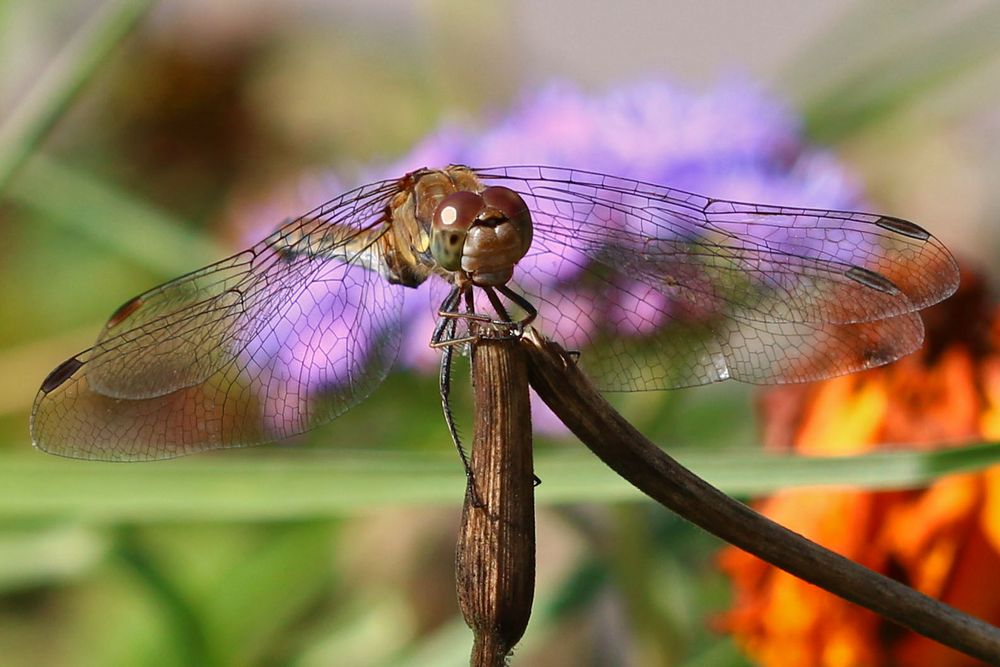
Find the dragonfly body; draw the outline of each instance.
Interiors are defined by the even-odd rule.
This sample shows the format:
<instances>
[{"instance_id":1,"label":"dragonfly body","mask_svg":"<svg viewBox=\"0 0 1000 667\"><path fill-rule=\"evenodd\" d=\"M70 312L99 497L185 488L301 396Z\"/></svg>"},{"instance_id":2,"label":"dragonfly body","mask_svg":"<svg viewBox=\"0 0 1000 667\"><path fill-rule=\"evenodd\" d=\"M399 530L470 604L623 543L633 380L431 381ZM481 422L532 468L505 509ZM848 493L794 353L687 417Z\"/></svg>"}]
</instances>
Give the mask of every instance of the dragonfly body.
<instances>
[{"instance_id":1,"label":"dragonfly body","mask_svg":"<svg viewBox=\"0 0 1000 667\"><path fill-rule=\"evenodd\" d=\"M662 389L732 379L761 383L808 381L885 364L919 347L924 333L918 311L952 294L959 280L955 261L940 242L914 223L876 214L771 206L722 200L629 179L578 170L533 166L480 169L452 166L439 170L425 169L357 188L288 223L251 248L135 297L116 310L91 348L68 359L44 380L32 411L32 440L43 450L72 457L123 460L164 458L208 449L272 441L300 433L338 416L371 393L394 363L405 328L402 304L406 289L442 280L467 298L467 311L474 290L487 294L486 319L508 320L494 288L532 316L537 305L538 328L571 349L580 349L583 369L605 390ZM457 298L448 298L449 311L458 312Z\"/></svg>"},{"instance_id":2,"label":"dragonfly body","mask_svg":"<svg viewBox=\"0 0 1000 667\"><path fill-rule=\"evenodd\" d=\"M409 173L398 182L399 191L386 206L384 227L376 226L361 234L353 227L330 224L321 217L299 223L286 232L280 229L274 242L290 255L309 254L333 260L348 261L380 273L389 283L418 288L433 273L449 282L466 279L477 285L501 286L511 279L514 266L529 249L532 237L530 211L517 193L502 186L485 187L468 167L453 165L441 170L422 169Z\"/></svg>"}]
</instances>

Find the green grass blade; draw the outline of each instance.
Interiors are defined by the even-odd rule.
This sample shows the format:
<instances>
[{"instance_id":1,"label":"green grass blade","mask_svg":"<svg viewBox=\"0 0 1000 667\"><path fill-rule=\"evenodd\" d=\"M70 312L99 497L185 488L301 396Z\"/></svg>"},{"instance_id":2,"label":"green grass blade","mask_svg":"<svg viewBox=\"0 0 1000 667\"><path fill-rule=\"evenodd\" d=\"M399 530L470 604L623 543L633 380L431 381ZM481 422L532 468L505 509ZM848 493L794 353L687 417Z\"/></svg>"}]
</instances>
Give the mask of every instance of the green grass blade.
<instances>
[{"instance_id":1,"label":"green grass blade","mask_svg":"<svg viewBox=\"0 0 1000 667\"><path fill-rule=\"evenodd\" d=\"M219 244L212 242L188 226L142 201L90 175L37 155L11 184L9 198L69 232L82 235L103 245L124 257L146 268L170 277L181 274L225 257L231 252Z\"/></svg>"},{"instance_id":2,"label":"green grass blade","mask_svg":"<svg viewBox=\"0 0 1000 667\"><path fill-rule=\"evenodd\" d=\"M69 518L115 522L146 522L188 520L287 520L356 513L395 506L458 505L464 494L464 473L450 451L439 455L349 451L285 451L257 449L145 464L113 464L66 460L25 452L0 456L0 518ZM781 489L806 486L847 486L866 489L897 489L922 486L943 475L973 471L1000 462L1000 444L979 444L937 451L897 451L847 457L825 458L771 455L757 452L712 453L680 452L677 458L727 493L742 496L764 494ZM536 472L543 482L536 492L540 503L637 501L643 496L586 451L545 451L536 456Z\"/></svg>"},{"instance_id":3,"label":"green grass blade","mask_svg":"<svg viewBox=\"0 0 1000 667\"><path fill-rule=\"evenodd\" d=\"M38 145L78 93L117 45L131 30L152 4L152 0L112 0L103 5L91 18L68 42L41 77L35 87L27 94L0 128L0 192L3 192L13 174Z\"/></svg>"}]
</instances>

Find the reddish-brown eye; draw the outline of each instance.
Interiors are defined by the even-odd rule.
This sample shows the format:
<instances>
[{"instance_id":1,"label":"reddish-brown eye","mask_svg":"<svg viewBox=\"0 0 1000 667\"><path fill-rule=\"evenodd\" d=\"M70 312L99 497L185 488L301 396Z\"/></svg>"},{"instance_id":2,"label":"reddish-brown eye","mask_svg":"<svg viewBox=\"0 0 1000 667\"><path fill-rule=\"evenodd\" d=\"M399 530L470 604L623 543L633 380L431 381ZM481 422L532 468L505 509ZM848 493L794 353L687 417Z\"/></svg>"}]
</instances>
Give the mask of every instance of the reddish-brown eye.
<instances>
[{"instance_id":1,"label":"reddish-brown eye","mask_svg":"<svg viewBox=\"0 0 1000 667\"><path fill-rule=\"evenodd\" d=\"M516 192L508 188L500 186L492 186L485 189L481 196L486 205L501 212L520 235L522 251L527 252L531 245L533 232L533 227L529 208L523 198Z\"/></svg>"},{"instance_id":2,"label":"reddish-brown eye","mask_svg":"<svg viewBox=\"0 0 1000 667\"><path fill-rule=\"evenodd\" d=\"M508 219L512 220L521 216L528 211L527 205L518 193L508 188L500 186L492 186L486 188L482 193L481 197L486 205L500 210Z\"/></svg>"},{"instance_id":3,"label":"reddish-brown eye","mask_svg":"<svg viewBox=\"0 0 1000 667\"><path fill-rule=\"evenodd\" d=\"M431 254L440 266L450 271L456 271L460 268L464 244L468 230L485 207L483 199L480 195L467 191L459 191L444 197L438 205L433 216L431 234Z\"/></svg>"}]
</instances>

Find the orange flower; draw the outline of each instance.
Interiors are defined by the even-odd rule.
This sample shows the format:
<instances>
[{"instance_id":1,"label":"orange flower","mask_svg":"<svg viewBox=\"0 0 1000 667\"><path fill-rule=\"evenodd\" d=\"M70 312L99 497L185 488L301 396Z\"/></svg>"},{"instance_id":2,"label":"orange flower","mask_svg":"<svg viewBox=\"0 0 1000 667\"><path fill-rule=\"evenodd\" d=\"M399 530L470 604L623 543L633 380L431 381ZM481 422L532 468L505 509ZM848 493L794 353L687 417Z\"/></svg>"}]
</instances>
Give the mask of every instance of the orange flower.
<instances>
[{"instance_id":1,"label":"orange flower","mask_svg":"<svg viewBox=\"0 0 1000 667\"><path fill-rule=\"evenodd\" d=\"M978 439L1000 439L1000 310L989 304L981 282L967 278L954 298L926 312L927 340L922 351L890 366L811 385L789 386L766 391L761 402L767 447L818 455L856 454L879 447L938 448ZM789 491L776 494L757 504L760 511L803 535L875 570L893 576L927 594L995 624L1000 624L1000 593L992 584L1000 566L1000 467L980 473L949 476L922 490L899 492L839 491ZM797 579L731 546L721 553L721 564L734 582L734 606L719 620L745 650L763 665L778 667L850 667L892 665L919 667L956 667L980 663L885 621L871 613Z\"/></svg>"}]
</instances>

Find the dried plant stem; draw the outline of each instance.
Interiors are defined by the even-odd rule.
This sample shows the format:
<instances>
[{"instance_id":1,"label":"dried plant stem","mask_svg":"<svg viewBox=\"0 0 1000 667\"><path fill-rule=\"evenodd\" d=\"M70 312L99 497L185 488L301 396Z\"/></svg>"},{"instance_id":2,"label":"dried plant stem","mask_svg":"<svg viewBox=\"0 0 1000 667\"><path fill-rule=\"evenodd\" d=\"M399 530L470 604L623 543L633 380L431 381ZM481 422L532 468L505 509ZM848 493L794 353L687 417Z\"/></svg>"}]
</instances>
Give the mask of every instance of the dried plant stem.
<instances>
[{"instance_id":1,"label":"dried plant stem","mask_svg":"<svg viewBox=\"0 0 1000 667\"><path fill-rule=\"evenodd\" d=\"M641 435L600 396L562 348L531 332L522 339L529 358L528 371L531 385L550 408L600 459L648 496L720 538L800 578L952 648L992 664L1000 665L1000 630L824 548L770 520L740 502L734 500L690 472Z\"/></svg>"},{"instance_id":2,"label":"dried plant stem","mask_svg":"<svg viewBox=\"0 0 1000 667\"><path fill-rule=\"evenodd\" d=\"M534 493L529 395L524 349L516 338L487 339L474 344L472 364L475 405L475 428L471 459L475 491L467 490L456 557L458 596L463 614L475 637L471 662L472 667L493 667L505 664L507 656L523 634L529 619L533 595L535 566Z\"/></svg>"}]
</instances>

